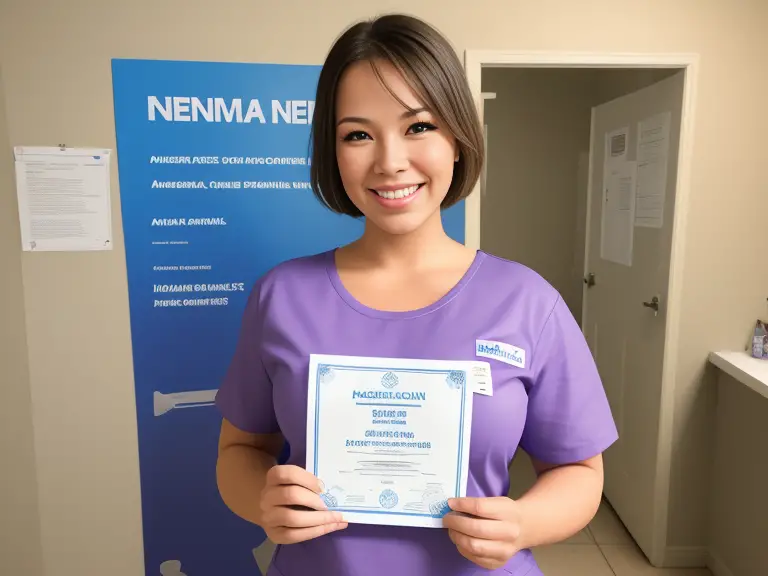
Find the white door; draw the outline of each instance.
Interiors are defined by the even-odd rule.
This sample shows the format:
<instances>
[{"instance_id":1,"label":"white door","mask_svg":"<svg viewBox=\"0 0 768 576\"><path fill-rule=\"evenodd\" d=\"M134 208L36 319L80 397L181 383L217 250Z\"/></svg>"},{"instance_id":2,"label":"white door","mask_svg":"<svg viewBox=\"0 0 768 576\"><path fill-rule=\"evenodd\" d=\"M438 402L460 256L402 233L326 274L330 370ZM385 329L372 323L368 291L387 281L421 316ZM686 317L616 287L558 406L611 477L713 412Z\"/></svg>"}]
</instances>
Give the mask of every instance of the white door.
<instances>
[{"instance_id":1,"label":"white door","mask_svg":"<svg viewBox=\"0 0 768 576\"><path fill-rule=\"evenodd\" d=\"M653 554L654 512L660 500L655 488L666 314L676 176L684 82L682 72L649 87L594 108L592 113L591 160L583 319L584 332L594 355L618 426L620 440L605 453L605 495L638 544L649 557ZM658 300L658 313L654 308L655 296ZM586 282L594 274L594 285Z\"/></svg>"}]
</instances>

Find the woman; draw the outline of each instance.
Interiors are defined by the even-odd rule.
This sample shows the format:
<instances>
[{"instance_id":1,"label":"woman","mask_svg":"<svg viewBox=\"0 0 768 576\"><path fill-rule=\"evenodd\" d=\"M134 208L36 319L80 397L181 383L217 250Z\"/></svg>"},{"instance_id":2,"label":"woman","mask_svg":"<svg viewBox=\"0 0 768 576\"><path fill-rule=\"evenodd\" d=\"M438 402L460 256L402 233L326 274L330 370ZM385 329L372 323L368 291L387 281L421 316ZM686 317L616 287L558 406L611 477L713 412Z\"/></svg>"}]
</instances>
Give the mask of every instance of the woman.
<instances>
[{"instance_id":1,"label":"woman","mask_svg":"<svg viewBox=\"0 0 768 576\"><path fill-rule=\"evenodd\" d=\"M559 294L537 274L522 266L466 247L450 239L442 228L441 211L469 195L483 166L483 135L460 62L446 40L424 22L405 16L389 16L353 26L332 46L319 79L313 123L312 185L317 197L335 212L366 219L364 233L357 241L333 251L283 263L259 279L250 297L235 357L216 399L224 418L217 471L220 492L227 505L239 516L262 527L278 547L269 575L387 576L505 574L534 576L540 574L529 548L566 539L586 526L599 506L603 479L601 454L618 436L595 365L579 329ZM448 501L452 511L443 518L445 530L345 524L341 514L325 509L319 480L304 469L308 362L310 354L474 360L477 340L493 341L520 351L521 360L492 360L493 396L475 395L467 497ZM508 466L519 446L531 456L539 479L517 502L508 497ZM286 439L292 448L288 465L275 464Z\"/></svg>"}]
</instances>

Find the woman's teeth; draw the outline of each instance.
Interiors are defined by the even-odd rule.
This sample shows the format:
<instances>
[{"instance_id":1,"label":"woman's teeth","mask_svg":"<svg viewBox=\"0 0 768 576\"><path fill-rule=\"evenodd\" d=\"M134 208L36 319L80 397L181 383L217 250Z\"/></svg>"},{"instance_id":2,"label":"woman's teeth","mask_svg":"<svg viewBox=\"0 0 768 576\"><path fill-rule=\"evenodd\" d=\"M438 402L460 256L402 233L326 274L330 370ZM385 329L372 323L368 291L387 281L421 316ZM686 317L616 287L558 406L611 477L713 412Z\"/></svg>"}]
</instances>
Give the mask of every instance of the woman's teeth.
<instances>
[{"instance_id":1,"label":"woman's teeth","mask_svg":"<svg viewBox=\"0 0 768 576\"><path fill-rule=\"evenodd\" d=\"M419 189L420 185L415 185L410 187L396 190L392 191L382 191L374 190L380 197L388 199L398 199L407 197L413 194Z\"/></svg>"}]
</instances>

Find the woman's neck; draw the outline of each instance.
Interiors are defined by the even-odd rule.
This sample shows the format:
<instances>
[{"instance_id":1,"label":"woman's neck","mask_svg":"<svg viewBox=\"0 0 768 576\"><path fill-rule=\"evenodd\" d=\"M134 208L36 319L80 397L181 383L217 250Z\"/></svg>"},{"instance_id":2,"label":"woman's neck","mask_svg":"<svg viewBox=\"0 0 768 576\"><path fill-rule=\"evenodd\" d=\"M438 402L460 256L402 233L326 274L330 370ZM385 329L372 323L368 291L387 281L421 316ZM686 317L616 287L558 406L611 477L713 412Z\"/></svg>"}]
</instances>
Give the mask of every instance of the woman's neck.
<instances>
[{"instance_id":1,"label":"woman's neck","mask_svg":"<svg viewBox=\"0 0 768 576\"><path fill-rule=\"evenodd\" d=\"M367 264L375 267L390 268L409 268L442 267L448 262L455 260L456 254L467 250L464 246L450 238L444 230L439 212L418 229L406 234L390 234L368 221L362 236L347 248L348 254L357 265Z\"/></svg>"}]
</instances>

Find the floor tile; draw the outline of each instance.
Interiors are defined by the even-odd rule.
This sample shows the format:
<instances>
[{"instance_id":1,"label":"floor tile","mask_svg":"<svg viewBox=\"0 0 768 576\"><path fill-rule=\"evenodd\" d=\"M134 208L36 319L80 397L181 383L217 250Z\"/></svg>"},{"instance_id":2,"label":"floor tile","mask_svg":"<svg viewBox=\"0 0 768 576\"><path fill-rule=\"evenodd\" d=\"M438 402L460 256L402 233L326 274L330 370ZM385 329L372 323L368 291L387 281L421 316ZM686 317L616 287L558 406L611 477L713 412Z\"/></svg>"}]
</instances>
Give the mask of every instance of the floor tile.
<instances>
[{"instance_id":1,"label":"floor tile","mask_svg":"<svg viewBox=\"0 0 768 576\"><path fill-rule=\"evenodd\" d=\"M613 572L600 551L596 545L579 545L560 544L535 548L533 552L534 556L543 573L549 576L614 576Z\"/></svg>"},{"instance_id":2,"label":"floor tile","mask_svg":"<svg viewBox=\"0 0 768 576\"><path fill-rule=\"evenodd\" d=\"M707 568L667 568L661 569L653 567L648 561L642 552L635 544L630 545L601 545L600 548L616 576L713 576Z\"/></svg>"},{"instance_id":3,"label":"floor tile","mask_svg":"<svg viewBox=\"0 0 768 576\"><path fill-rule=\"evenodd\" d=\"M562 542L562 544L589 544L594 545L595 541L591 534L587 528L579 532L570 538Z\"/></svg>"},{"instance_id":4,"label":"floor tile","mask_svg":"<svg viewBox=\"0 0 768 576\"><path fill-rule=\"evenodd\" d=\"M633 539L627 531L616 514L607 502L602 502L596 515L588 527L595 541L599 545L625 545L634 544Z\"/></svg>"}]
</instances>

